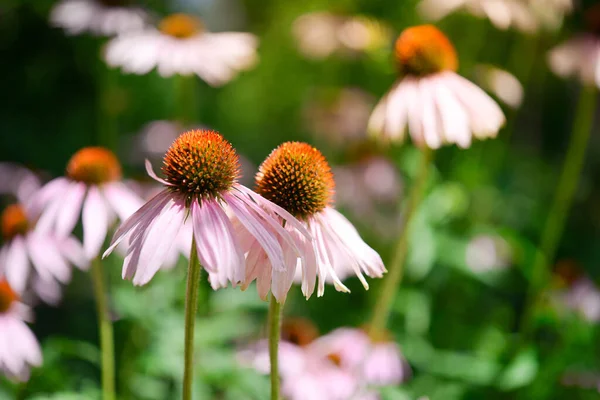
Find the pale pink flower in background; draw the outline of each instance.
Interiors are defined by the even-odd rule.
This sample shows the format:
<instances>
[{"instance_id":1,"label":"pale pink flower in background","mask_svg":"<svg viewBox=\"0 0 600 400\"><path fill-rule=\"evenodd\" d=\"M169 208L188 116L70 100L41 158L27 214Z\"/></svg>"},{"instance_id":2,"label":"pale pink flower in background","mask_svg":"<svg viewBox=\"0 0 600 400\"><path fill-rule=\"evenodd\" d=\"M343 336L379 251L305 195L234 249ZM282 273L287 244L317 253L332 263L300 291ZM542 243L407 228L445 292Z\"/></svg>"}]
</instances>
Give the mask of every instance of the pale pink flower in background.
<instances>
[{"instance_id":1,"label":"pale pink flower in background","mask_svg":"<svg viewBox=\"0 0 600 400\"><path fill-rule=\"evenodd\" d=\"M127 32L141 30L146 24L148 17L146 12L141 7L131 6L127 5L127 1L121 0L61 0L52 8L50 16L50 21L53 26L64 29L70 35L76 35L88 32L95 35L104 36L112 36Z\"/></svg>"},{"instance_id":2,"label":"pale pink flower in background","mask_svg":"<svg viewBox=\"0 0 600 400\"><path fill-rule=\"evenodd\" d=\"M480 64L475 67L475 78L477 82L481 87L494 95L505 104L514 109L520 108L524 95L524 89L519 80L513 75L507 71L493 66Z\"/></svg>"},{"instance_id":3,"label":"pale pink flower in background","mask_svg":"<svg viewBox=\"0 0 600 400\"><path fill-rule=\"evenodd\" d=\"M562 303L568 308L578 313L589 322L596 323L600 321L600 290L593 281L586 277L581 277L571 284L570 287L559 295Z\"/></svg>"},{"instance_id":4,"label":"pale pink flower in background","mask_svg":"<svg viewBox=\"0 0 600 400\"><path fill-rule=\"evenodd\" d=\"M35 192L41 187L41 182L38 176L28 169L17 164L6 162L0 162L0 194L4 194L14 196L21 204L30 201Z\"/></svg>"},{"instance_id":5,"label":"pale pink flower in background","mask_svg":"<svg viewBox=\"0 0 600 400\"><path fill-rule=\"evenodd\" d=\"M463 9L478 17L487 18L496 28L504 30L513 27L524 32L531 33L543 28L555 30L561 26L564 16L573 10L573 0L422 0L418 7L422 15L431 20L438 20L457 10Z\"/></svg>"},{"instance_id":6,"label":"pale pink flower in background","mask_svg":"<svg viewBox=\"0 0 600 400\"><path fill-rule=\"evenodd\" d=\"M123 267L123 278L133 278L134 285L142 285L148 282L164 262L187 218L192 225L198 256L203 267L210 273L212 286L226 286L229 281L234 285L243 281L245 274L245 261L241 238L229 217L235 217L257 241L277 270L285 270L285 259L290 257L282 248L279 239L286 243L286 249L296 257L304 258L303 252L290 235L272 215L276 215L309 237L308 232L290 214L238 183L239 159L231 145L217 132L206 130L192 130L181 135L172 145L165 156L163 169L165 180L158 178L147 163L148 174L164 185L165 189L148 202L120 226L104 256L108 254L120 243L125 241L129 248Z\"/></svg>"},{"instance_id":7,"label":"pale pink flower in background","mask_svg":"<svg viewBox=\"0 0 600 400\"><path fill-rule=\"evenodd\" d=\"M512 250L508 242L500 236L494 235L478 235L469 241L465 253L465 263L472 271L478 273L496 270L501 270L509 267L512 261Z\"/></svg>"},{"instance_id":8,"label":"pale pink flower in background","mask_svg":"<svg viewBox=\"0 0 600 400\"><path fill-rule=\"evenodd\" d=\"M348 54L354 54L386 46L391 38L391 29L377 19L360 16L344 16L332 14L328 12L315 12L300 16L293 22L292 31L302 54L308 58L317 59L322 59L336 52Z\"/></svg>"},{"instance_id":9,"label":"pale pink flower in background","mask_svg":"<svg viewBox=\"0 0 600 400\"><path fill-rule=\"evenodd\" d=\"M67 176L54 179L43 187L32 202L28 211L33 215L41 214L35 228L39 232L52 232L61 237L66 237L73 231L81 215L83 230L83 249L88 260L98 256L106 238L110 225L117 219L124 220L143 204L142 200L131 190L121 182L121 167L116 157L109 150L99 147L88 147L80 150L72 157L67 166Z\"/></svg>"},{"instance_id":10,"label":"pale pink flower in background","mask_svg":"<svg viewBox=\"0 0 600 400\"><path fill-rule=\"evenodd\" d=\"M30 329L25 322L29 317L30 311L28 307L19 302L19 298L9 285L5 280L0 279L0 370L9 378L21 381L25 381L29 379L29 371L31 366L36 367L42 365L42 354L38 341Z\"/></svg>"},{"instance_id":11,"label":"pale pink flower in background","mask_svg":"<svg viewBox=\"0 0 600 400\"><path fill-rule=\"evenodd\" d=\"M194 17L182 14L174 14L163 19L157 28L149 27L141 31L124 34L114 38L107 44L104 57L109 66L120 67L125 73L146 74L155 68L161 76L166 77L174 75L191 75L195 74L212 86L219 86L231 80L241 71L249 69L254 66L257 60L256 50L258 43L257 37L249 33L229 32L212 33L204 31L201 21Z\"/></svg>"},{"instance_id":12,"label":"pale pink flower in background","mask_svg":"<svg viewBox=\"0 0 600 400\"><path fill-rule=\"evenodd\" d=\"M374 97L358 88L327 88L325 89L316 89L310 92L303 108L303 119L307 128L314 136L315 140L326 140L330 145L345 146L364 139L364 135L372 108L375 103Z\"/></svg>"},{"instance_id":13,"label":"pale pink flower in background","mask_svg":"<svg viewBox=\"0 0 600 400\"><path fill-rule=\"evenodd\" d=\"M443 33L430 24L405 29L396 41L395 54L401 78L375 107L370 119L368 129L371 134L379 139L400 142L404 140L408 131L416 145L436 149L445 144L455 144L463 148L469 148L473 138L480 139L495 137L505 121L504 114L498 105L481 88L455 73L458 63L454 47Z\"/></svg>"},{"instance_id":14,"label":"pale pink flower in background","mask_svg":"<svg viewBox=\"0 0 600 400\"><path fill-rule=\"evenodd\" d=\"M345 275L350 269L358 278L367 290L369 286L363 274L372 277L382 277L386 271L380 256L362 240L358 232L346 218L331 206L335 183L328 162L317 149L305 143L287 141L274 150L260 166L256 179L258 193L267 199L280 206L300 220L311 235L312 240L302 239L294 226L286 227L294 236L303 240L301 244L307 256L304 260L297 260L297 257L287 260L284 281L285 288L279 289L275 283L276 271L266 259L263 251L250 242L247 258L248 267L244 287L256 279L259 293L265 299L270 287L276 297L279 291L286 293L300 269L302 293L308 298L313 294L318 276L317 296L323 296L326 281L331 280L338 291L350 292L339 279L338 272Z\"/></svg>"},{"instance_id":15,"label":"pale pink flower in background","mask_svg":"<svg viewBox=\"0 0 600 400\"><path fill-rule=\"evenodd\" d=\"M59 282L64 284L69 282L71 278L71 263L82 269L87 268L88 263L80 243L72 236L59 236L51 232L36 230L35 219L30 217L27 213L24 206L17 204L12 204L5 208L1 216L2 235L4 243L0 250L0 264L3 268L0 272L16 292L22 295L30 288L29 284L31 281L31 289L44 301L51 304L56 304L60 298L60 287Z\"/></svg>"},{"instance_id":16,"label":"pale pink flower in background","mask_svg":"<svg viewBox=\"0 0 600 400\"><path fill-rule=\"evenodd\" d=\"M354 376L347 371L338 367L336 360L332 360L309 344L305 346L300 346L283 340L279 345L279 371L281 378L281 387L282 393L288 400L343 400L352 399L358 388L358 384ZM241 363L252 367L263 374L268 374L270 370L268 347L267 342L260 342L249 349L242 351L238 355Z\"/></svg>"},{"instance_id":17,"label":"pale pink flower in background","mask_svg":"<svg viewBox=\"0 0 600 400\"><path fill-rule=\"evenodd\" d=\"M548 55L548 60L551 70L560 77L567 77L574 76L584 83L590 85L600 88L600 38L592 33L582 33L563 43L551 50Z\"/></svg>"},{"instance_id":18,"label":"pale pink flower in background","mask_svg":"<svg viewBox=\"0 0 600 400\"><path fill-rule=\"evenodd\" d=\"M316 351L329 357L338 360L340 368L349 371L356 377L357 381L367 385L378 386L396 385L407 380L412 375L410 367L402 355L399 346L390 340L373 341L365 331L352 328L340 328L315 340L311 345Z\"/></svg>"}]
</instances>

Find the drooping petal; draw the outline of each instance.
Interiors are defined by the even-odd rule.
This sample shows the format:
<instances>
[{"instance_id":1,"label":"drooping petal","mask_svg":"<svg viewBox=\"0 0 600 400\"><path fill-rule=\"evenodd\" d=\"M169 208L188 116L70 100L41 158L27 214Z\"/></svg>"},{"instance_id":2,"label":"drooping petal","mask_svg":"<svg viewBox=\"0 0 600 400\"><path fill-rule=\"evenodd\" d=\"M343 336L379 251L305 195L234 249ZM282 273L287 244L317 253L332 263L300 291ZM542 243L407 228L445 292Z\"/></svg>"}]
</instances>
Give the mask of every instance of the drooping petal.
<instances>
[{"instance_id":1,"label":"drooping petal","mask_svg":"<svg viewBox=\"0 0 600 400\"><path fill-rule=\"evenodd\" d=\"M68 236L68 237L57 239L57 246L61 252L68 261L82 270L86 270L89 266L89 261L85 254L85 253L81 244L76 238L72 236Z\"/></svg>"},{"instance_id":2,"label":"drooping petal","mask_svg":"<svg viewBox=\"0 0 600 400\"><path fill-rule=\"evenodd\" d=\"M135 227L144 221L150 220L157 216L165 206L172 199L172 194L167 190L163 190L151 199L128 219L122 223L113 236L110 246L104 253L102 258L104 258L110 254L128 235Z\"/></svg>"},{"instance_id":3,"label":"drooping petal","mask_svg":"<svg viewBox=\"0 0 600 400\"><path fill-rule=\"evenodd\" d=\"M191 213L194 235L200 261L207 270L213 272L219 272L235 285L243 281L245 273L245 260L239 244L234 234L233 227L229 218L216 200L204 200L201 206L197 201L192 201Z\"/></svg>"},{"instance_id":4,"label":"drooping petal","mask_svg":"<svg viewBox=\"0 0 600 400\"><path fill-rule=\"evenodd\" d=\"M109 219L106 203L97 187L90 187L83 208L82 218L83 230L83 244L86 257L91 260L98 255L107 235Z\"/></svg>"},{"instance_id":5,"label":"drooping petal","mask_svg":"<svg viewBox=\"0 0 600 400\"><path fill-rule=\"evenodd\" d=\"M271 265L281 269L284 264L283 251L277 239L266 225L264 221L254 213L255 209L247 210L246 204L236 197L226 194L224 197L227 203L240 222L256 239L265 251L271 263ZM256 209L261 209L257 205Z\"/></svg>"},{"instance_id":6,"label":"drooping petal","mask_svg":"<svg viewBox=\"0 0 600 400\"><path fill-rule=\"evenodd\" d=\"M78 182L72 182L67 191L60 200L61 202L60 210L56 218L56 233L61 236L67 236L72 232L79 218L83 201L86 191L86 184Z\"/></svg>"},{"instance_id":7,"label":"drooping petal","mask_svg":"<svg viewBox=\"0 0 600 400\"><path fill-rule=\"evenodd\" d=\"M25 289L30 270L30 266L27 255L27 251L25 241L22 237L17 236L7 245L8 247L5 254L5 259L6 265L2 266L7 269L5 270L6 278L11 287L18 293L22 293Z\"/></svg>"},{"instance_id":8,"label":"drooping petal","mask_svg":"<svg viewBox=\"0 0 600 400\"><path fill-rule=\"evenodd\" d=\"M69 282L71 278L71 269L63 257L60 253L55 241L48 236L39 233L31 232L27 237L26 244L32 263L40 277L45 280L56 279L63 283Z\"/></svg>"}]
</instances>

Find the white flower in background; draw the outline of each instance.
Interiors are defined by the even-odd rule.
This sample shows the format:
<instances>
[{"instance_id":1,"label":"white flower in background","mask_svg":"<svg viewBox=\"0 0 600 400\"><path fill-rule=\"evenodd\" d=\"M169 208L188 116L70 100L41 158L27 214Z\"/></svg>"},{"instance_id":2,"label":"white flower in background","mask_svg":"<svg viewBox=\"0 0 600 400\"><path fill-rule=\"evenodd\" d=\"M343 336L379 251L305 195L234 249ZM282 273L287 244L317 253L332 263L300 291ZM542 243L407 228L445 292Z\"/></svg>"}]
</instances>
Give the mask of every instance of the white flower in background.
<instances>
[{"instance_id":1,"label":"white flower in background","mask_svg":"<svg viewBox=\"0 0 600 400\"><path fill-rule=\"evenodd\" d=\"M600 88L600 37L592 33L581 33L556 47L549 52L548 60L551 70L556 74L564 78L574 76L586 84L593 85Z\"/></svg>"},{"instance_id":2,"label":"white flower in background","mask_svg":"<svg viewBox=\"0 0 600 400\"><path fill-rule=\"evenodd\" d=\"M445 35L432 25L423 25L405 29L397 40L395 47L395 55L401 77L375 108L370 119L368 129L371 134L381 140L403 141L408 130L415 145L436 149L445 144L456 144L460 147L467 148L471 145L472 139L494 138L506 120L499 106L479 87L457 74L458 60L454 47Z\"/></svg>"},{"instance_id":3,"label":"white flower in background","mask_svg":"<svg viewBox=\"0 0 600 400\"><path fill-rule=\"evenodd\" d=\"M593 281L586 277L581 277L571 284L569 288L560 296L567 307L577 312L588 321L591 322L596 323L600 321L600 291Z\"/></svg>"},{"instance_id":4,"label":"white flower in background","mask_svg":"<svg viewBox=\"0 0 600 400\"><path fill-rule=\"evenodd\" d=\"M29 317L30 311L28 307L19 302L19 297L5 280L0 279L0 369L8 378L20 381L27 381L29 378L29 370L31 366L40 366L42 363L42 354L38 341L30 329L25 322Z\"/></svg>"},{"instance_id":5,"label":"white flower in background","mask_svg":"<svg viewBox=\"0 0 600 400\"><path fill-rule=\"evenodd\" d=\"M132 279L135 285L145 285L164 264L174 243L179 241L179 234L189 220L192 227L189 231L191 243L193 234L199 259L203 268L209 271L212 287L226 286L230 281L234 286L244 280L246 265L243 243L251 238L256 239L260 248L264 250L270 263L278 270L285 270L286 259L306 256L301 239L292 237L281 225L281 221L272 215L280 216L290 227L297 228L306 241L310 234L289 213L238 183L239 167L239 158L232 146L219 133L208 130L193 130L184 133L172 144L165 156L163 163L164 180L157 177L147 162L148 174L164 186L162 191L144 205L120 226L104 256L109 255L122 241L128 248L123 267L123 278ZM231 222L230 217L235 217L237 222L245 227L250 234L242 237Z\"/></svg>"},{"instance_id":6,"label":"white flower in background","mask_svg":"<svg viewBox=\"0 0 600 400\"><path fill-rule=\"evenodd\" d=\"M298 43L299 51L308 58L317 59L325 58L337 51L348 54L353 54L383 47L388 44L391 37L391 30L381 22L371 18L359 16L346 17L332 14L327 12L315 12L300 16L293 22L293 33Z\"/></svg>"},{"instance_id":7,"label":"white flower in background","mask_svg":"<svg viewBox=\"0 0 600 400\"><path fill-rule=\"evenodd\" d=\"M64 29L69 35L76 35L88 32L95 35L104 36L112 36L127 32L141 30L146 24L148 18L146 13L142 8L128 5L129 2L125 0L62 0L53 7L50 16L50 21L53 26Z\"/></svg>"},{"instance_id":8,"label":"white flower in background","mask_svg":"<svg viewBox=\"0 0 600 400\"><path fill-rule=\"evenodd\" d=\"M364 139L364 134L371 111L375 101L373 96L358 88L333 88L329 89L320 89L312 91L303 108L303 118L306 126L314 135L316 140L324 139L332 145L345 146L353 142Z\"/></svg>"},{"instance_id":9,"label":"white flower in background","mask_svg":"<svg viewBox=\"0 0 600 400\"><path fill-rule=\"evenodd\" d=\"M484 235L480 235L473 238L468 244L466 249L465 258L466 265L474 272L483 272L505 268L509 266L512 260L512 252L508 243L501 236Z\"/></svg>"},{"instance_id":10,"label":"white flower in background","mask_svg":"<svg viewBox=\"0 0 600 400\"><path fill-rule=\"evenodd\" d=\"M21 203L25 203L31 199L34 194L41 186L40 180L33 172L28 169L13 163L4 162L0 162L0 194L4 194L13 196Z\"/></svg>"},{"instance_id":11,"label":"white flower in background","mask_svg":"<svg viewBox=\"0 0 600 400\"><path fill-rule=\"evenodd\" d=\"M517 78L507 71L490 65L477 65L475 68L475 78L477 82L481 87L494 95L500 100L511 108L516 109L520 107L523 100L524 92L523 87Z\"/></svg>"},{"instance_id":12,"label":"white flower in background","mask_svg":"<svg viewBox=\"0 0 600 400\"><path fill-rule=\"evenodd\" d=\"M422 0L419 6L420 12L427 18L431 20L438 20L460 9L464 9L476 16L488 18L493 25L503 30L513 27L524 32L532 33L543 27L549 29L556 30L561 26L564 16L573 9L573 0Z\"/></svg>"},{"instance_id":13,"label":"white flower in background","mask_svg":"<svg viewBox=\"0 0 600 400\"><path fill-rule=\"evenodd\" d=\"M121 181L121 167L115 155L108 150L100 147L88 147L80 150L73 155L67 166L67 176L54 179L45 185L38 193L31 203L30 211L31 215L40 215L36 225L36 232L52 232L61 237L66 237L73 231L81 215L83 230L83 245L86 256L89 260L98 256L106 238L110 225L118 219L122 221L126 219L143 204L142 200Z\"/></svg>"},{"instance_id":14,"label":"white flower in background","mask_svg":"<svg viewBox=\"0 0 600 400\"><path fill-rule=\"evenodd\" d=\"M190 75L195 74L212 86L219 86L231 80L241 71L251 68L257 61L256 49L258 44L257 38L249 33L228 32L216 33L205 32L201 20L185 14L173 14L163 19L157 28L151 26L139 31L123 34L112 39L107 45L105 52L105 60L111 67L121 67L125 73L146 74L155 68L161 76L166 77L174 75Z\"/></svg>"},{"instance_id":15,"label":"white flower in background","mask_svg":"<svg viewBox=\"0 0 600 400\"><path fill-rule=\"evenodd\" d=\"M346 275L350 271L359 278L366 290L369 286L363 274L373 278L382 276L386 271L379 254L364 242L355 228L344 216L332 207L333 194L335 185L329 164L323 155L315 148L305 143L297 142L286 142L277 147L263 162L256 177L256 192L281 207L300 220L303 225L311 234L313 240L303 242L307 254L317 258L309 257L298 261L294 258L286 261L286 271L276 271L267 260L264 252L252 241L246 241L247 261L247 271L244 286L248 285L256 278L259 295L265 300L270 289L279 302L283 301L299 269L301 271L302 291L307 298L313 294L318 276L318 296L323 296L326 281L331 280L338 291L350 292L339 279L338 274ZM296 227L285 225L291 234L297 236Z\"/></svg>"},{"instance_id":16,"label":"white flower in background","mask_svg":"<svg viewBox=\"0 0 600 400\"><path fill-rule=\"evenodd\" d=\"M4 276L12 288L22 296L29 289L33 289L37 296L49 304L56 304L60 298L61 292L59 282L64 284L69 282L71 278L71 263L82 269L87 268L88 264L82 248L78 241L73 236L59 236L51 232L39 231L35 229L36 220L27 214L24 206L17 204L12 204L5 208L1 215L1 221L3 245L0 249L0 276Z\"/></svg>"}]
</instances>

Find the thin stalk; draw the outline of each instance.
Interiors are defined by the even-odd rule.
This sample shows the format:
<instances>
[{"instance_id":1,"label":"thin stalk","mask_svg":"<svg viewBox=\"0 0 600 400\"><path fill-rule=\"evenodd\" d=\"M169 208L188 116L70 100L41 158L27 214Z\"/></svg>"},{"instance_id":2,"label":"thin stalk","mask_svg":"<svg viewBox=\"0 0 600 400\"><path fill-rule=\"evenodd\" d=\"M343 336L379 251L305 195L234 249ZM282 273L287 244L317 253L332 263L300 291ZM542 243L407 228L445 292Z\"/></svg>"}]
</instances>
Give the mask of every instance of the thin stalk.
<instances>
[{"instance_id":1,"label":"thin stalk","mask_svg":"<svg viewBox=\"0 0 600 400\"><path fill-rule=\"evenodd\" d=\"M269 346L270 368L271 392L271 400L280 400L280 386L278 362L278 348L281 331L281 304L278 303L272 293L271 295L268 320L269 330Z\"/></svg>"},{"instance_id":2,"label":"thin stalk","mask_svg":"<svg viewBox=\"0 0 600 400\"><path fill-rule=\"evenodd\" d=\"M594 87L584 87L581 91L576 112L571 139L551 208L541 237L539 249L536 254L531 274L530 283L526 296L525 307L521 326L525 336L531 327L530 320L538 291L545 285L548 275L547 265L554 259L558 243L562 235L571 206L585 157L586 148L588 143L593 123L596 99L596 92Z\"/></svg>"},{"instance_id":3,"label":"thin stalk","mask_svg":"<svg viewBox=\"0 0 600 400\"><path fill-rule=\"evenodd\" d=\"M106 293L105 280L100 259L96 258L92 262L91 270L94 293L96 301L99 330L101 352L102 368L101 378L102 382L102 396L103 400L115 400L115 377L114 354L114 345L113 328Z\"/></svg>"},{"instance_id":4,"label":"thin stalk","mask_svg":"<svg viewBox=\"0 0 600 400\"><path fill-rule=\"evenodd\" d=\"M172 78L174 79L174 87L175 97L174 106L175 104L174 116L178 122L184 125L193 122L195 115L194 115L197 108L196 93L197 89L197 82L194 75L190 76L176 75Z\"/></svg>"},{"instance_id":5,"label":"thin stalk","mask_svg":"<svg viewBox=\"0 0 600 400\"><path fill-rule=\"evenodd\" d=\"M185 343L183 393L183 400L192 400L193 369L194 349L194 333L196 316L198 304L198 298L200 278L200 265L197 252L195 238L193 238L189 261L186 291L185 316Z\"/></svg>"},{"instance_id":6,"label":"thin stalk","mask_svg":"<svg viewBox=\"0 0 600 400\"><path fill-rule=\"evenodd\" d=\"M410 224L421 201L425 190L431 162L433 155L433 151L426 146L422 151L420 164L406 211L401 233L397 243L392 261L388 268L388 275L384 282L375 305L372 320L370 325L371 333L376 335L385 329L391 310L394 298L402 279L404 270L404 265L408 249L408 238L410 231Z\"/></svg>"}]
</instances>

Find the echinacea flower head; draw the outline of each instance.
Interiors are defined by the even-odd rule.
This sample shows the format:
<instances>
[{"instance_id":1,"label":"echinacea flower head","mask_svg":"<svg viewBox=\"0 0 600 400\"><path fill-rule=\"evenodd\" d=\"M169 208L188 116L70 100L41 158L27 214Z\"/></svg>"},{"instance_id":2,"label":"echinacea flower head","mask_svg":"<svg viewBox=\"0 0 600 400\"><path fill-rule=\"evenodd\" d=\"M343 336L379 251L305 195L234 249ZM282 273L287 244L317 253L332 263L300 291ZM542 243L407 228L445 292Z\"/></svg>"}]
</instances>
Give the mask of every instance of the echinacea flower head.
<instances>
[{"instance_id":1,"label":"echinacea flower head","mask_svg":"<svg viewBox=\"0 0 600 400\"><path fill-rule=\"evenodd\" d=\"M383 140L400 142L404 140L408 130L415 145L436 149L445 144L455 144L463 148L470 147L473 137L479 139L495 137L505 121L504 114L498 105L479 87L457 74L458 60L456 52L452 44L442 32L432 25L422 25L408 28L401 33L395 44L395 58L400 78L391 89L376 106L369 121L368 129L371 134Z\"/></svg>"},{"instance_id":2,"label":"echinacea flower head","mask_svg":"<svg viewBox=\"0 0 600 400\"><path fill-rule=\"evenodd\" d=\"M106 46L105 61L112 67L121 67L125 73L146 74L156 67L160 76L167 77L174 75L197 75L211 86L219 86L233 79L238 72L251 68L256 62L256 49L258 42L256 37L250 33L229 32L211 33L206 31L201 20L193 16L184 14L174 14L166 17L155 27L148 27L143 30L121 35L112 39Z\"/></svg>"},{"instance_id":3,"label":"echinacea flower head","mask_svg":"<svg viewBox=\"0 0 600 400\"><path fill-rule=\"evenodd\" d=\"M9 378L21 381L26 381L29 377L29 368L32 366L40 366L42 362L42 356L40 347L34 335L24 321L28 318L29 310L24 304L20 303L20 299L16 292L13 290L6 280L0 278L0 341L3 345L0 350L0 370Z\"/></svg>"},{"instance_id":4,"label":"echinacea flower head","mask_svg":"<svg viewBox=\"0 0 600 400\"><path fill-rule=\"evenodd\" d=\"M131 5L131 2L127 0L62 0L52 8L50 16L50 21L53 26L64 29L70 35L76 35L88 32L94 35L103 36L114 36L125 32L141 30L146 24L148 18L146 12L141 8Z\"/></svg>"},{"instance_id":5,"label":"echinacea flower head","mask_svg":"<svg viewBox=\"0 0 600 400\"><path fill-rule=\"evenodd\" d=\"M243 281L245 274L245 262L242 238L229 217L235 217L236 223L243 227L265 253L268 260L278 270L283 270L285 265L284 254L280 242L289 243L293 257L304 257L302 251L283 227L281 221L301 231L301 235L309 237L308 232L289 213L238 183L239 159L231 144L218 133L210 130L192 130L184 133L175 140L165 155L162 170L166 179L157 178L148 162L147 167L149 175L164 185L165 189L149 201L127 220L118 229L105 256L123 241L129 247L123 269L123 278L133 278L133 284L140 285L146 284L163 264L186 221L190 219L198 256L202 265L209 273L212 287L227 286L228 281L235 285Z\"/></svg>"},{"instance_id":6,"label":"echinacea flower head","mask_svg":"<svg viewBox=\"0 0 600 400\"><path fill-rule=\"evenodd\" d=\"M3 243L0 249L0 276L4 276L13 289L22 294L30 287L28 283L33 283L33 290L44 302L55 303L58 297L48 295L56 292L57 282L66 283L71 280L71 263L81 268L87 267L87 261L82 248L78 241L71 236L62 237L50 232L39 231L35 229L36 221L27 214L25 206L18 204L13 204L6 207L1 214L0 219Z\"/></svg>"},{"instance_id":7,"label":"echinacea flower head","mask_svg":"<svg viewBox=\"0 0 600 400\"><path fill-rule=\"evenodd\" d=\"M600 5L596 5L587 10L585 14L585 19L587 27L587 31L579 33L572 38L552 49L548 55L548 62L551 70L557 75L564 78L573 76L578 78L582 83L600 88Z\"/></svg>"},{"instance_id":8,"label":"echinacea flower head","mask_svg":"<svg viewBox=\"0 0 600 400\"><path fill-rule=\"evenodd\" d=\"M110 151L101 147L87 147L76 152L69 161L66 170L66 176L54 179L43 187L32 203L31 210L33 215L41 213L35 229L42 232L53 232L62 237L68 236L73 230L81 215L83 230L83 245L86 257L91 259L97 256L106 238L109 226L115 221L115 214L121 221L130 216L143 202L136 194L121 182L121 167L115 155Z\"/></svg>"},{"instance_id":9,"label":"echinacea flower head","mask_svg":"<svg viewBox=\"0 0 600 400\"><path fill-rule=\"evenodd\" d=\"M270 201L280 206L300 220L312 236L313 240L303 243L308 255L314 254L315 258L309 257L296 263L295 258L289 263L284 280L285 294L292 284L297 267L302 269L302 290L307 299L313 293L317 277L319 278L318 291L319 296L323 295L325 283L330 276L337 290L348 291L337 276L337 271L345 271L350 268L368 290L368 285L362 273L372 277L381 277L385 270L380 256L361 239L357 231L348 220L332 207L335 183L331 169L324 156L315 148L305 143L297 142L286 142L274 150L262 164L256 177L256 191ZM259 293L263 299L268 292L271 280L276 281L269 264L262 261L264 257L257 253L258 249L251 247L247 258L249 265L245 285L257 278ZM274 295L278 295L277 291L272 288ZM285 228L293 231L294 227Z\"/></svg>"}]
</instances>

